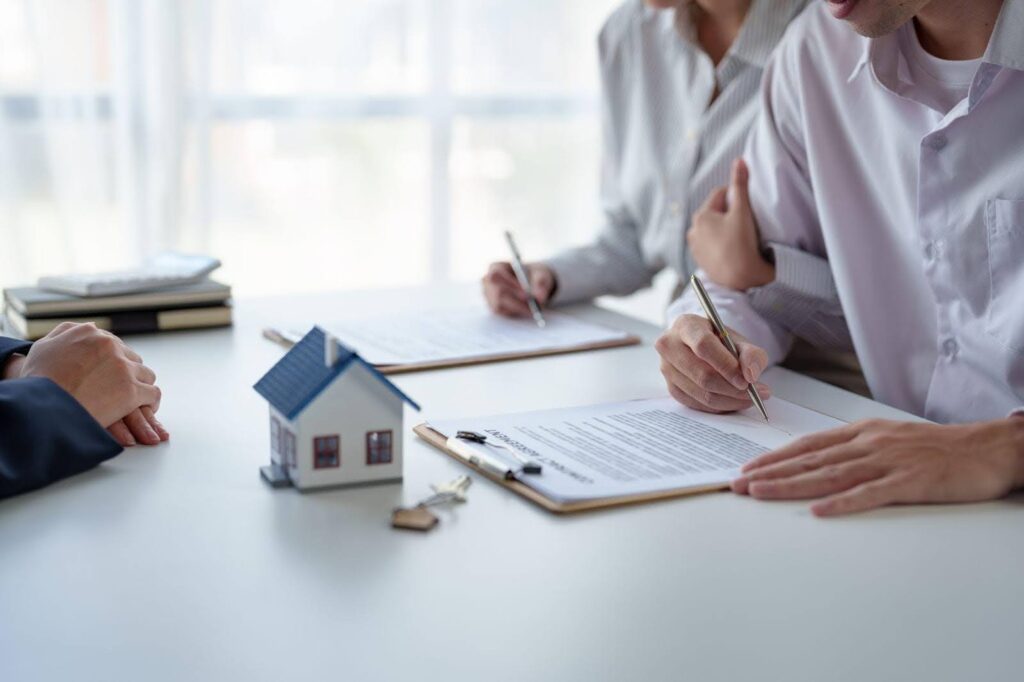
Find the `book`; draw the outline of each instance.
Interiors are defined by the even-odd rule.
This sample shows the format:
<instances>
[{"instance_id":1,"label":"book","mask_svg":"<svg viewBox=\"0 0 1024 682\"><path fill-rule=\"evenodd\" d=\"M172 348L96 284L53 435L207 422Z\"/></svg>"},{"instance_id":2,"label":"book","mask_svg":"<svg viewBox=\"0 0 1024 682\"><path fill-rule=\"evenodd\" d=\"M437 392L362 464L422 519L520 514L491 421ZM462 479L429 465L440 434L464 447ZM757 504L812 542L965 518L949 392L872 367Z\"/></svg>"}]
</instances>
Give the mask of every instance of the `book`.
<instances>
[{"instance_id":1,"label":"book","mask_svg":"<svg viewBox=\"0 0 1024 682\"><path fill-rule=\"evenodd\" d=\"M29 318L9 307L5 314L7 333L28 340L38 340L65 321L80 323L93 322L97 327L118 335L164 331L230 326L232 322L232 309L226 302L218 305L184 308L115 311L106 314L66 317Z\"/></svg>"},{"instance_id":2,"label":"book","mask_svg":"<svg viewBox=\"0 0 1024 682\"><path fill-rule=\"evenodd\" d=\"M134 294L85 298L42 290L37 287L20 287L4 289L4 297L8 311L13 310L25 318L70 316L103 316L115 311L168 309L217 305L222 305L231 298L231 287L213 280L161 290Z\"/></svg>"}]
</instances>

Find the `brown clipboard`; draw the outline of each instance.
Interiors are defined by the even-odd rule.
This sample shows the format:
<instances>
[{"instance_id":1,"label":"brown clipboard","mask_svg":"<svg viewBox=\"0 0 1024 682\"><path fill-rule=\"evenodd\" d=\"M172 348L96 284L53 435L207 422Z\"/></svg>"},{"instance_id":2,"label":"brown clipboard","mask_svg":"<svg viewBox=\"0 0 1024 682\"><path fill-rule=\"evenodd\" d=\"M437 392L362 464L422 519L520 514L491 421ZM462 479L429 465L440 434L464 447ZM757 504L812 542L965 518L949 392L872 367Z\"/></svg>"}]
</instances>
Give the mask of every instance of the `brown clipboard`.
<instances>
[{"instance_id":1,"label":"brown clipboard","mask_svg":"<svg viewBox=\"0 0 1024 682\"><path fill-rule=\"evenodd\" d=\"M387 375L394 375L429 370L454 368L511 361L525 359L561 355L632 346L642 343L642 339L635 335L629 334L623 337L596 343L550 348L520 353L511 353L476 356L464 358L415 363L388 365L373 365L380 373Z\"/></svg>"},{"instance_id":2,"label":"brown clipboard","mask_svg":"<svg viewBox=\"0 0 1024 682\"><path fill-rule=\"evenodd\" d=\"M472 470L479 475L515 493L548 511L558 514L570 514L657 501L728 489L728 484L719 484L690 488L662 491L657 492L563 503L549 499L541 493L517 480L507 480L478 467L455 454L447 446L447 437L424 422L413 428L414 433L429 444Z\"/></svg>"}]
</instances>

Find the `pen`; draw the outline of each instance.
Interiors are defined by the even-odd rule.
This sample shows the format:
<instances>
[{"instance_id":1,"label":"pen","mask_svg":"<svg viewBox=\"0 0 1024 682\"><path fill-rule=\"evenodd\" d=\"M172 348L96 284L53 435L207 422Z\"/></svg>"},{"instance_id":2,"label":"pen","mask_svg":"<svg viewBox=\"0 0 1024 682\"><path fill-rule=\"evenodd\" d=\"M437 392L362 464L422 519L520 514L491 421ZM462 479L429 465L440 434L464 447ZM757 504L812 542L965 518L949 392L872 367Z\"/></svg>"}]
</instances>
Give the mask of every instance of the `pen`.
<instances>
[{"instance_id":1,"label":"pen","mask_svg":"<svg viewBox=\"0 0 1024 682\"><path fill-rule=\"evenodd\" d=\"M516 473L512 468L488 455L481 453L454 437L449 437L447 441L447 448L461 459L489 473L508 480L514 479Z\"/></svg>"},{"instance_id":2,"label":"pen","mask_svg":"<svg viewBox=\"0 0 1024 682\"><path fill-rule=\"evenodd\" d=\"M461 430L456 433L455 439L467 441L498 448L511 454L522 466L522 473L527 474L538 474L542 473L542 466L531 458L506 444L490 440L485 435L471 431Z\"/></svg>"},{"instance_id":3,"label":"pen","mask_svg":"<svg viewBox=\"0 0 1024 682\"><path fill-rule=\"evenodd\" d=\"M262 333L263 337L280 345L285 348L290 348L296 344L302 339L302 335L288 330L279 330L275 328L263 328Z\"/></svg>"},{"instance_id":4,"label":"pen","mask_svg":"<svg viewBox=\"0 0 1024 682\"><path fill-rule=\"evenodd\" d=\"M731 353L739 360L740 355L717 311L701 282L696 275L691 275L691 282L698 299L716 334ZM747 392L752 401L756 405L766 422L770 423L765 407L753 384L748 383Z\"/></svg>"},{"instance_id":5,"label":"pen","mask_svg":"<svg viewBox=\"0 0 1024 682\"><path fill-rule=\"evenodd\" d=\"M540 310L540 307L532 292L528 276L520 255L515 243L512 235L509 231L505 231L505 237L510 249L512 253L512 266L520 285L528 297L528 302L533 318L538 326L542 328L546 326L546 322Z\"/></svg>"}]
</instances>

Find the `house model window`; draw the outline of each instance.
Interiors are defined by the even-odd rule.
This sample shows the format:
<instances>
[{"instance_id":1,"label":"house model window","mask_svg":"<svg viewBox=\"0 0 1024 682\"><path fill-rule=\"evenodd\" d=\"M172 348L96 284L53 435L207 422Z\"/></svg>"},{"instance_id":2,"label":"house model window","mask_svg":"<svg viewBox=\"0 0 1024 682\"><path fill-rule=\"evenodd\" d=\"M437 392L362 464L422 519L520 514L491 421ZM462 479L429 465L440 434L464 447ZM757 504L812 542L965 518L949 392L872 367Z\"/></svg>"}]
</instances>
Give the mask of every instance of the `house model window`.
<instances>
[{"instance_id":1,"label":"house model window","mask_svg":"<svg viewBox=\"0 0 1024 682\"><path fill-rule=\"evenodd\" d=\"M296 436L290 429L284 429L284 444L283 459L286 465L290 467L294 467L297 465L296 456Z\"/></svg>"},{"instance_id":2,"label":"house model window","mask_svg":"<svg viewBox=\"0 0 1024 682\"><path fill-rule=\"evenodd\" d=\"M331 468L335 468L340 466L340 438L337 434L328 436L321 436L313 438L313 463L314 469Z\"/></svg>"},{"instance_id":3,"label":"house model window","mask_svg":"<svg viewBox=\"0 0 1024 682\"><path fill-rule=\"evenodd\" d=\"M366 461L368 465L389 464L392 462L392 431L388 430L384 431L372 431L367 433L366 440L367 457Z\"/></svg>"},{"instance_id":4,"label":"house model window","mask_svg":"<svg viewBox=\"0 0 1024 682\"><path fill-rule=\"evenodd\" d=\"M272 452L276 454L282 454L281 441L280 443L281 431L281 426L279 421L276 417L272 417L270 421L270 430L271 428L270 439Z\"/></svg>"}]
</instances>

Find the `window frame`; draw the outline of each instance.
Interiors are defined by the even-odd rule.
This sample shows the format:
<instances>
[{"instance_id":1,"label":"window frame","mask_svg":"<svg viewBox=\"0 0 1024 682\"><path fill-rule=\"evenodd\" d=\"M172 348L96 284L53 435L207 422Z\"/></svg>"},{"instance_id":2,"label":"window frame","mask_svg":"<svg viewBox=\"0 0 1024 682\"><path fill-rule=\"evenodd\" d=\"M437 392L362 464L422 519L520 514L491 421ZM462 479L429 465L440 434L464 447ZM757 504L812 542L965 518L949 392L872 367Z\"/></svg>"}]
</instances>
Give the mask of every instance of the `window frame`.
<instances>
[{"instance_id":1,"label":"window frame","mask_svg":"<svg viewBox=\"0 0 1024 682\"><path fill-rule=\"evenodd\" d=\"M340 434L324 434L326 435L314 436L312 440L313 447L312 456L313 470L331 469L336 469L341 467L342 449ZM331 440L335 441L334 452L334 464L320 464L319 460L320 444Z\"/></svg>"},{"instance_id":2,"label":"window frame","mask_svg":"<svg viewBox=\"0 0 1024 682\"><path fill-rule=\"evenodd\" d=\"M366 466L376 466L394 464L394 430L386 429L388 430L375 430L366 432L365 442L366 446ZM371 445L371 437L376 436L384 435L386 433L388 437L388 442L387 449L388 457L386 461L380 460L374 461L370 454L374 452L374 446Z\"/></svg>"}]
</instances>

